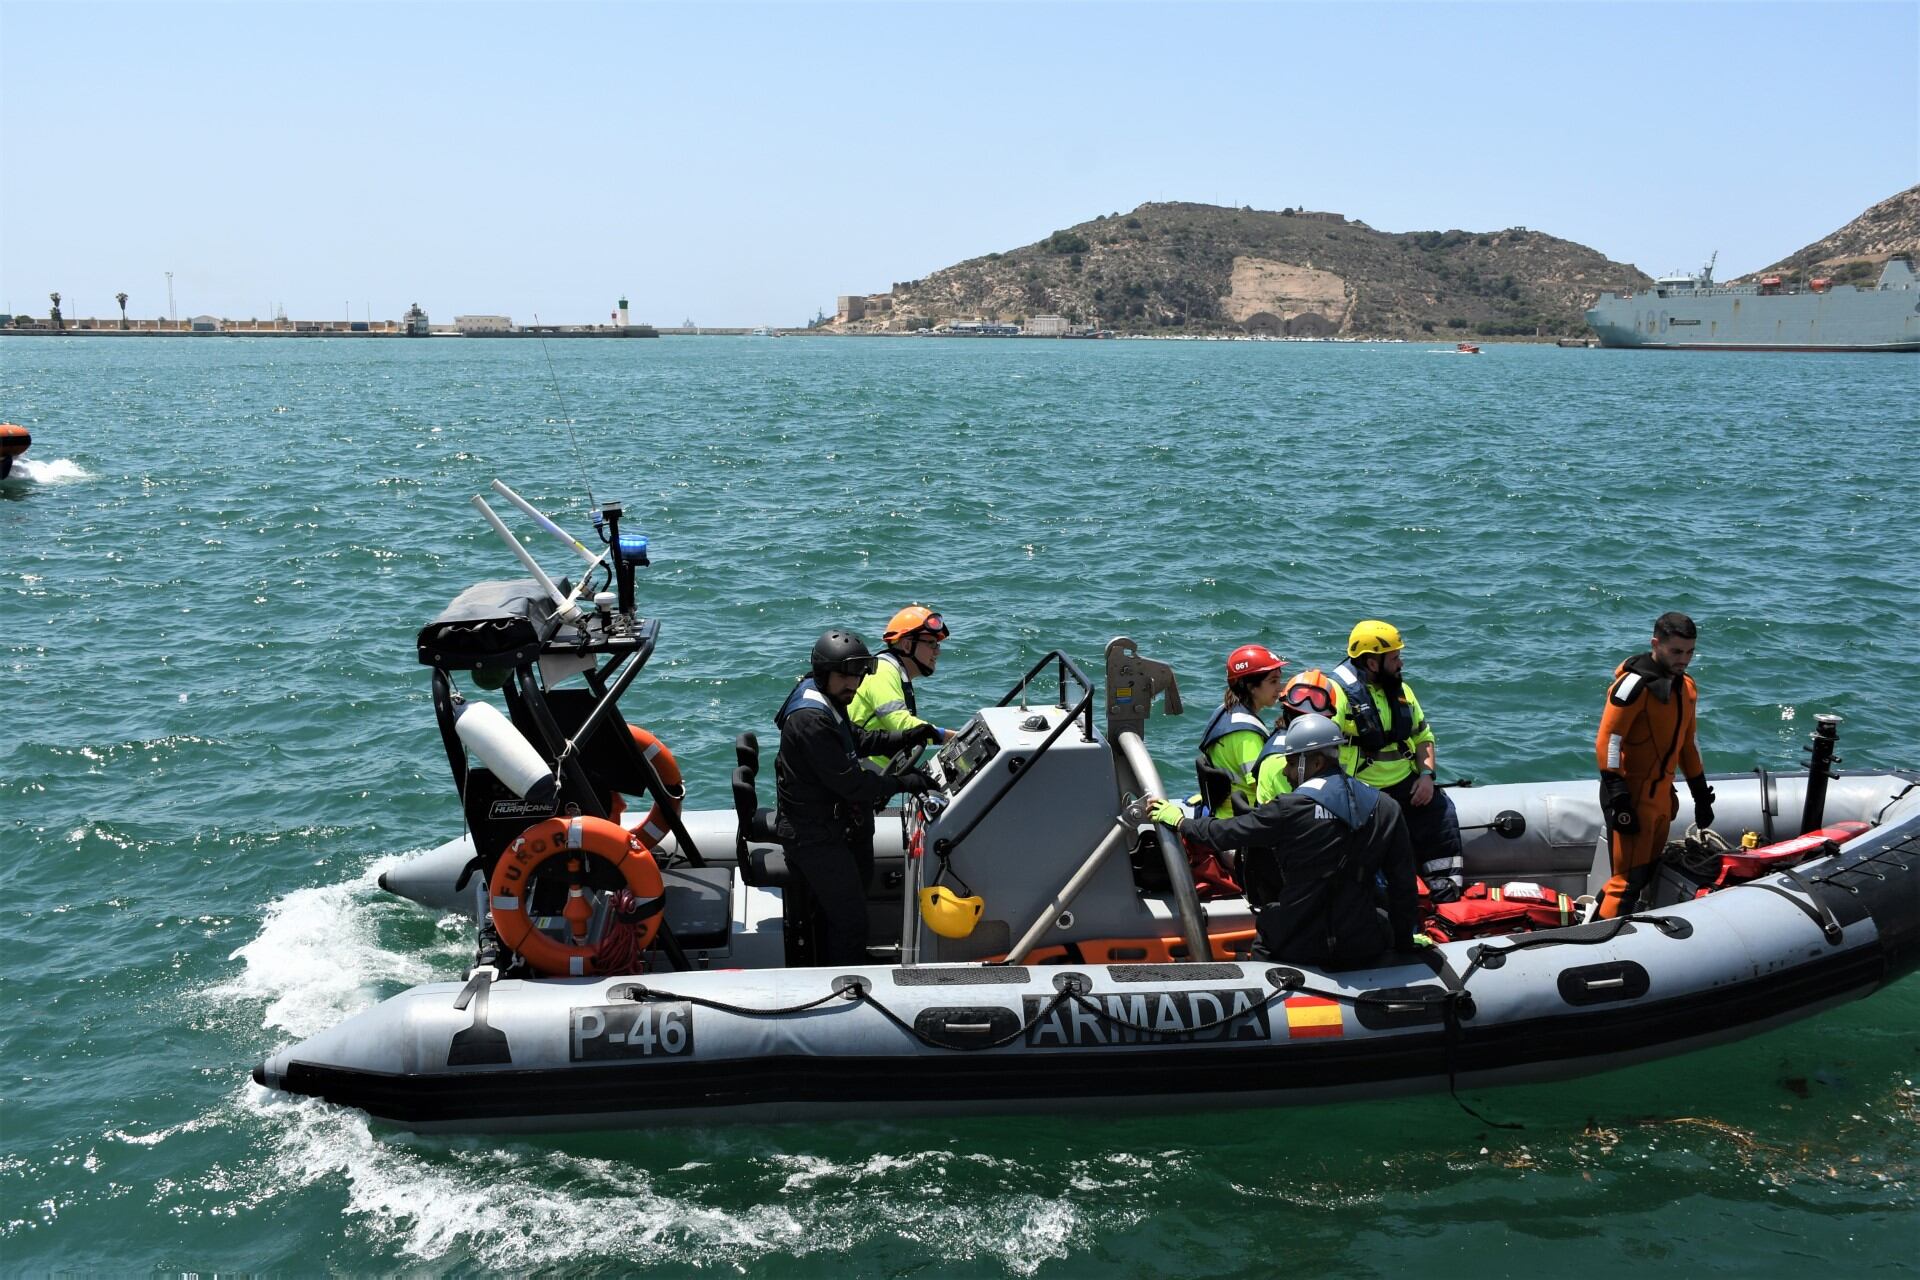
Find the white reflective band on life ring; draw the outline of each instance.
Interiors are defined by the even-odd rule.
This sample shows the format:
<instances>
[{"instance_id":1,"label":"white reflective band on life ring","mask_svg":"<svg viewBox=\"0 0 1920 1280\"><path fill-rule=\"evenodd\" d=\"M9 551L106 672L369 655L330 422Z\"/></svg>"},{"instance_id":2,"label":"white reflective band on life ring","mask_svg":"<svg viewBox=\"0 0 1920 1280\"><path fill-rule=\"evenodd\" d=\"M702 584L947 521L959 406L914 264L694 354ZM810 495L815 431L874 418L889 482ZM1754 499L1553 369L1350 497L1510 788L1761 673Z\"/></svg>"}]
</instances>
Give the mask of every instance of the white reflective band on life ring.
<instances>
[{"instance_id":1,"label":"white reflective band on life ring","mask_svg":"<svg viewBox=\"0 0 1920 1280\"><path fill-rule=\"evenodd\" d=\"M583 839L583 825L580 818L576 817L570 820L567 831L566 846L570 849L581 849Z\"/></svg>"},{"instance_id":2,"label":"white reflective band on life ring","mask_svg":"<svg viewBox=\"0 0 1920 1280\"><path fill-rule=\"evenodd\" d=\"M490 906L492 910L515 910L519 908L520 902L518 896L496 896L491 899Z\"/></svg>"},{"instance_id":3,"label":"white reflective band on life ring","mask_svg":"<svg viewBox=\"0 0 1920 1280\"><path fill-rule=\"evenodd\" d=\"M569 976L584 976L585 971L584 967L585 961L583 957L575 955L569 958Z\"/></svg>"}]
</instances>

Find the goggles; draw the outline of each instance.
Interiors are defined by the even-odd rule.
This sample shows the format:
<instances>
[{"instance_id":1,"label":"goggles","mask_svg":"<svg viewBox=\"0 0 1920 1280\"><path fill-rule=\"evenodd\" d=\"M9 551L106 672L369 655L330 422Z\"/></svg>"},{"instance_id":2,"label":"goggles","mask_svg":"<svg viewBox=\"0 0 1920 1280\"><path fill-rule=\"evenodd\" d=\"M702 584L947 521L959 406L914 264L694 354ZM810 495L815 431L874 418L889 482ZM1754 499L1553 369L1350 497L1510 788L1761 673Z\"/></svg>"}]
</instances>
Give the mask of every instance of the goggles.
<instances>
[{"instance_id":1,"label":"goggles","mask_svg":"<svg viewBox=\"0 0 1920 1280\"><path fill-rule=\"evenodd\" d=\"M931 614L910 634L909 639L917 640L924 639L939 644L949 637L949 631L939 614Z\"/></svg>"},{"instance_id":2,"label":"goggles","mask_svg":"<svg viewBox=\"0 0 1920 1280\"><path fill-rule=\"evenodd\" d=\"M825 664L822 669L824 673L861 677L871 675L877 668L878 659L872 656L853 656Z\"/></svg>"},{"instance_id":3,"label":"goggles","mask_svg":"<svg viewBox=\"0 0 1920 1280\"><path fill-rule=\"evenodd\" d=\"M1329 690L1316 685L1300 684L1289 688L1283 696L1283 702L1291 710L1301 713L1312 713L1331 717L1333 710L1333 700Z\"/></svg>"}]
</instances>

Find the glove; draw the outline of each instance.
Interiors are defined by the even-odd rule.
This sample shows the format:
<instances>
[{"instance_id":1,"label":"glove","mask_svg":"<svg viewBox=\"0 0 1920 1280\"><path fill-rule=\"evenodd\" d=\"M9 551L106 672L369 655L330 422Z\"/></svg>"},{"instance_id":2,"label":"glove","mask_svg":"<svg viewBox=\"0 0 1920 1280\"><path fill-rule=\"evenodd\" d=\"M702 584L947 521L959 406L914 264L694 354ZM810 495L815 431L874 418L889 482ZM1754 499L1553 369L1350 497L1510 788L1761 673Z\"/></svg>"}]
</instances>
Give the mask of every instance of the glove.
<instances>
[{"instance_id":1,"label":"glove","mask_svg":"<svg viewBox=\"0 0 1920 1280\"><path fill-rule=\"evenodd\" d=\"M945 739L944 732L928 722L915 726L908 731L908 745L916 747Z\"/></svg>"},{"instance_id":2,"label":"glove","mask_svg":"<svg viewBox=\"0 0 1920 1280\"><path fill-rule=\"evenodd\" d=\"M1624 777L1604 772L1601 776L1601 806L1608 826L1625 834L1632 834L1639 828L1638 818L1632 804L1630 790Z\"/></svg>"},{"instance_id":3,"label":"glove","mask_svg":"<svg viewBox=\"0 0 1920 1280\"><path fill-rule=\"evenodd\" d=\"M924 770L915 768L900 776L898 789L905 794L918 796L937 789L937 784L933 777Z\"/></svg>"},{"instance_id":4,"label":"glove","mask_svg":"<svg viewBox=\"0 0 1920 1280\"><path fill-rule=\"evenodd\" d=\"M1714 817L1713 802L1716 797L1715 789L1707 783L1703 774L1688 777L1687 782L1695 807L1696 825L1703 831L1711 827Z\"/></svg>"},{"instance_id":5,"label":"glove","mask_svg":"<svg viewBox=\"0 0 1920 1280\"><path fill-rule=\"evenodd\" d=\"M1149 811L1149 816L1153 822L1166 825L1177 830L1186 816L1183 810L1169 800L1160 799L1154 801Z\"/></svg>"}]
</instances>

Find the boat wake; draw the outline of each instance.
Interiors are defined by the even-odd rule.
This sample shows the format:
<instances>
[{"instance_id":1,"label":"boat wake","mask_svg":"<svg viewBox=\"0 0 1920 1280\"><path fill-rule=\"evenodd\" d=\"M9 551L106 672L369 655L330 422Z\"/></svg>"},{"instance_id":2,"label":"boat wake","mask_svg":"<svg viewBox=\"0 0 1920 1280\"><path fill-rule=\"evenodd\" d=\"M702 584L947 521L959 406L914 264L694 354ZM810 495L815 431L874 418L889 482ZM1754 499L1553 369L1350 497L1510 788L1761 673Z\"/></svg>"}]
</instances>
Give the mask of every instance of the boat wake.
<instances>
[{"instance_id":1,"label":"boat wake","mask_svg":"<svg viewBox=\"0 0 1920 1280\"><path fill-rule=\"evenodd\" d=\"M445 946L430 949L389 947L381 938L383 922L418 921L418 914L378 889L378 875L414 855L397 854L372 860L355 879L341 883L298 889L269 904L259 936L234 951L228 959L242 961L245 967L232 981L210 988L206 994L217 1000L263 1003L262 1027L304 1038L378 1002L380 986L409 985L457 976L471 946L463 940L469 924L450 918L440 931Z\"/></svg>"},{"instance_id":2,"label":"boat wake","mask_svg":"<svg viewBox=\"0 0 1920 1280\"><path fill-rule=\"evenodd\" d=\"M27 484L50 485L92 478L92 473L70 459L34 460L22 458L16 460L10 473L2 483L11 486Z\"/></svg>"}]
</instances>

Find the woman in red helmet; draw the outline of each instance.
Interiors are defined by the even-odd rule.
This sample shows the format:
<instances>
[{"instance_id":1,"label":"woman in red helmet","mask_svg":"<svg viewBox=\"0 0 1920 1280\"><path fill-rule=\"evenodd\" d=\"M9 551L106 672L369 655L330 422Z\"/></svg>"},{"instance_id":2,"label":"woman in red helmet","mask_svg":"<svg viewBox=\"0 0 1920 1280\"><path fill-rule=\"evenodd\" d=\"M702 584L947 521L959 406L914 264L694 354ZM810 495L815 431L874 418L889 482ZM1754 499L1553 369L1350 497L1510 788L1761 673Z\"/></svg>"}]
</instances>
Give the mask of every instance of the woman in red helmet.
<instances>
[{"instance_id":1,"label":"woman in red helmet","mask_svg":"<svg viewBox=\"0 0 1920 1280\"><path fill-rule=\"evenodd\" d=\"M1259 713L1278 702L1283 688L1282 672L1287 661L1259 644L1246 644L1234 650L1226 660L1227 688L1223 703L1204 726L1199 747L1203 788L1218 816L1227 817L1250 811L1255 806L1253 766L1267 740L1268 728ZM1218 796L1218 788L1204 785L1210 773L1217 780L1223 773L1227 781L1227 794Z\"/></svg>"}]
</instances>

